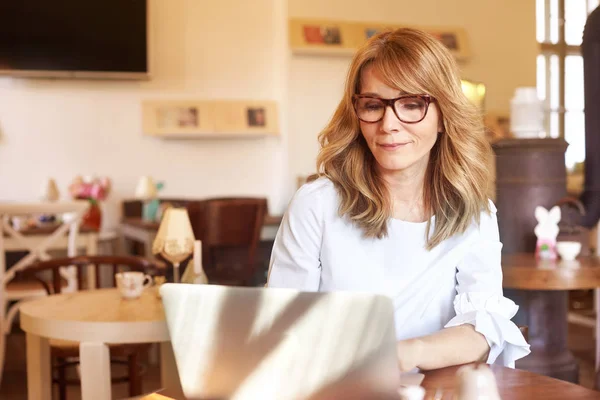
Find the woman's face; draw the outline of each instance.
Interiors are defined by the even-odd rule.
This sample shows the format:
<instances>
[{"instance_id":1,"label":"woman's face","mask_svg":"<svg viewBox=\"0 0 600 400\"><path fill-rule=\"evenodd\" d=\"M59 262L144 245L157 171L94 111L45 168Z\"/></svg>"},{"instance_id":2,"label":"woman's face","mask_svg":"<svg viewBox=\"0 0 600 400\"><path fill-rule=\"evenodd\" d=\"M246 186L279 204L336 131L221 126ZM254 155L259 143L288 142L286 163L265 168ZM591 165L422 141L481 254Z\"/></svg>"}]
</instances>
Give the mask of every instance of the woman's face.
<instances>
[{"instance_id":1,"label":"woman's face","mask_svg":"<svg viewBox=\"0 0 600 400\"><path fill-rule=\"evenodd\" d=\"M379 121L371 123L360 121L360 128L365 139L380 168L385 172L394 172L409 169L415 169L426 168L431 150L437 140L438 132L442 131L442 122L436 105L433 101L428 107L425 118L417 123L407 123L401 122L390 107L386 107L383 118ZM387 99L392 99L406 94L384 84L380 78L379 73L370 66L362 70L360 94Z\"/></svg>"}]
</instances>

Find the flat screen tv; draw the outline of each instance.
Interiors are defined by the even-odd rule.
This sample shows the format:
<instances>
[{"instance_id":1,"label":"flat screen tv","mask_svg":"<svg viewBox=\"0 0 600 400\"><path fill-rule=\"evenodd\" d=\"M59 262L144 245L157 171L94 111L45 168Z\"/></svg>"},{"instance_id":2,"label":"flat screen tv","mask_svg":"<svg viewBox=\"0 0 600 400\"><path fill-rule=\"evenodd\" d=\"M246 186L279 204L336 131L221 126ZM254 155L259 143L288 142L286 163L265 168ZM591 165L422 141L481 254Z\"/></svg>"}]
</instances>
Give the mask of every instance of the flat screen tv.
<instances>
[{"instance_id":1,"label":"flat screen tv","mask_svg":"<svg viewBox=\"0 0 600 400\"><path fill-rule=\"evenodd\" d=\"M16 76L42 77L90 78L147 79L149 74L148 63L148 16L146 0L0 0L0 74Z\"/></svg>"}]
</instances>

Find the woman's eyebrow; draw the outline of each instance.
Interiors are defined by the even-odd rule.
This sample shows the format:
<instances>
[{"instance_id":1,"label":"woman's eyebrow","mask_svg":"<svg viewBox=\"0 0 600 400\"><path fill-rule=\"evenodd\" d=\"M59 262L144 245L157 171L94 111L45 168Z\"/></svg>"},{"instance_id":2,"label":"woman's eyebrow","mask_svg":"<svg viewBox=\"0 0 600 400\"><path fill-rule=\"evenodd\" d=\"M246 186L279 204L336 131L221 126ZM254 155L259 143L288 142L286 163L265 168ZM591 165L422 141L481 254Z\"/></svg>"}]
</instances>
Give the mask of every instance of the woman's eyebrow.
<instances>
[{"instance_id":1,"label":"woman's eyebrow","mask_svg":"<svg viewBox=\"0 0 600 400\"><path fill-rule=\"evenodd\" d=\"M383 98L380 94L372 92L366 92L362 93L359 93L362 95L375 97L379 98ZM405 96L403 95L408 95L409 93L403 91L399 91L396 97Z\"/></svg>"}]
</instances>

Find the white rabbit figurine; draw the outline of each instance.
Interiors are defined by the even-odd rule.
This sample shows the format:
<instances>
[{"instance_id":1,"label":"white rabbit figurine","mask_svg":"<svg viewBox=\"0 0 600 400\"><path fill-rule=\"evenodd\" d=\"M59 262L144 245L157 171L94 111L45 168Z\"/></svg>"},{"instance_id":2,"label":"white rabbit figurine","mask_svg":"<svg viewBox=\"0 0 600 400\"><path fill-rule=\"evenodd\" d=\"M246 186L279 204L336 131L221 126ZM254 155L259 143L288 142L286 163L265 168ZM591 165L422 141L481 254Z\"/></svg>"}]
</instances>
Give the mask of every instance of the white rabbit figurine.
<instances>
[{"instance_id":1,"label":"white rabbit figurine","mask_svg":"<svg viewBox=\"0 0 600 400\"><path fill-rule=\"evenodd\" d=\"M543 207L539 206L535 210L535 216L538 223L534 230L537 237L536 254L541 259L555 260L557 258L556 243L556 239L559 232L558 224L561 218L561 211L559 207L555 206L549 211Z\"/></svg>"}]
</instances>

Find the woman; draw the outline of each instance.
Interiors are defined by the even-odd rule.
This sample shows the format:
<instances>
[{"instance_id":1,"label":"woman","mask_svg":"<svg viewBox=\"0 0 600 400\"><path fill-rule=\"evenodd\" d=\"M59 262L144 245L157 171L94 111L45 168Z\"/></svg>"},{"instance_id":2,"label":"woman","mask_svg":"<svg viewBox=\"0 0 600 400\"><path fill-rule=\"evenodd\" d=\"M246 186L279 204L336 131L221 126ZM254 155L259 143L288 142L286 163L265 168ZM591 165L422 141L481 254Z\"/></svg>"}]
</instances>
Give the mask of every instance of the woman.
<instances>
[{"instance_id":1,"label":"woman","mask_svg":"<svg viewBox=\"0 0 600 400\"><path fill-rule=\"evenodd\" d=\"M319 174L299 189L291 201L274 244L268 280L268 287L289 287L308 291L358 290L385 294L394 300L400 370L433 369L475 361L499 362L507 366L529 353L529 347L517 327L510 321L519 307L502 295L501 252L495 206L488 198L490 148L484 136L481 116L463 95L455 61L447 49L433 37L417 30L401 29L375 35L355 55L348 74L344 96L331 120L320 136L321 150L317 161Z\"/></svg>"}]
</instances>

